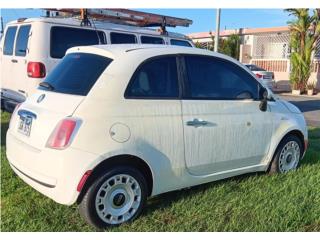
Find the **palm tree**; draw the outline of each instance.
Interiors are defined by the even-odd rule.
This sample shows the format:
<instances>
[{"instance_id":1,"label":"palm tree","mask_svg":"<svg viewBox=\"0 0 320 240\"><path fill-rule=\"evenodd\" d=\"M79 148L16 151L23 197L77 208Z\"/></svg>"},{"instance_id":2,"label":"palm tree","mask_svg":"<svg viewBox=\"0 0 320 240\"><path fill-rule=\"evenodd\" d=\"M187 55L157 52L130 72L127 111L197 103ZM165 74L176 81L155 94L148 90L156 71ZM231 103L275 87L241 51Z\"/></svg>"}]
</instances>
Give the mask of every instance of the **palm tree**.
<instances>
[{"instance_id":1,"label":"palm tree","mask_svg":"<svg viewBox=\"0 0 320 240\"><path fill-rule=\"evenodd\" d=\"M290 30L290 44L292 52L290 58L291 66L290 79L293 89L297 89L302 91L305 90L307 83L311 73L314 55L317 45L317 43L320 39L320 13L319 9L314 10L312 16L309 15L309 9L286 9L285 11L289 12L289 15L295 16L294 20L288 22Z\"/></svg>"}]
</instances>

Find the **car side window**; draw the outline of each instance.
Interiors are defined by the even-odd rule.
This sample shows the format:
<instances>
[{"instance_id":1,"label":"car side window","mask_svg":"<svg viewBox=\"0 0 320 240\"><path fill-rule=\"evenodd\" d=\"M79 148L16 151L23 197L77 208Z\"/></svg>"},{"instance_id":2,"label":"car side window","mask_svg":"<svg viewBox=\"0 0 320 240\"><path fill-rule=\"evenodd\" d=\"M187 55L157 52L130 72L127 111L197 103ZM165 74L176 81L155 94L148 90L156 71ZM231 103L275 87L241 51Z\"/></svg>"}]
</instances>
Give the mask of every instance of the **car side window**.
<instances>
[{"instance_id":1,"label":"car side window","mask_svg":"<svg viewBox=\"0 0 320 240\"><path fill-rule=\"evenodd\" d=\"M145 36L141 36L141 43L148 44L164 44L164 42L163 38L157 37Z\"/></svg>"},{"instance_id":2,"label":"car side window","mask_svg":"<svg viewBox=\"0 0 320 240\"><path fill-rule=\"evenodd\" d=\"M230 61L214 57L200 56L185 56L185 60L186 64L188 89L187 98L198 99L236 100L245 99L258 99L259 84L250 74L240 67Z\"/></svg>"},{"instance_id":3,"label":"car side window","mask_svg":"<svg viewBox=\"0 0 320 240\"><path fill-rule=\"evenodd\" d=\"M112 32L110 33L111 43L112 44L122 44L137 43L137 39L135 35L131 34L124 33Z\"/></svg>"},{"instance_id":4,"label":"car side window","mask_svg":"<svg viewBox=\"0 0 320 240\"><path fill-rule=\"evenodd\" d=\"M107 44L106 38L104 32L100 31L91 30L78 28L67 27L57 26L53 26L51 29L51 35L50 56L53 58L63 58L67 50L72 47L79 46L84 46L100 44Z\"/></svg>"},{"instance_id":5,"label":"car side window","mask_svg":"<svg viewBox=\"0 0 320 240\"><path fill-rule=\"evenodd\" d=\"M171 45L181 46L188 47L192 47L192 45L187 41L179 40L175 39L171 39L170 42Z\"/></svg>"},{"instance_id":6,"label":"car side window","mask_svg":"<svg viewBox=\"0 0 320 240\"><path fill-rule=\"evenodd\" d=\"M13 27L8 27L8 29L7 29L4 41L4 45L3 54L6 55L12 55L13 53L14 42L17 29L17 27L15 26Z\"/></svg>"},{"instance_id":7,"label":"car side window","mask_svg":"<svg viewBox=\"0 0 320 240\"><path fill-rule=\"evenodd\" d=\"M125 93L125 98L140 98L157 99L161 98L166 99L174 99L179 97L179 90L177 69L176 58L175 56L168 56L164 57L148 60L141 65L134 74L129 84Z\"/></svg>"},{"instance_id":8,"label":"car side window","mask_svg":"<svg viewBox=\"0 0 320 240\"><path fill-rule=\"evenodd\" d=\"M26 56L27 51L27 47L29 38L29 34L31 27L31 25L23 25L25 26L21 26L19 29L17 37L15 51L15 56Z\"/></svg>"}]
</instances>

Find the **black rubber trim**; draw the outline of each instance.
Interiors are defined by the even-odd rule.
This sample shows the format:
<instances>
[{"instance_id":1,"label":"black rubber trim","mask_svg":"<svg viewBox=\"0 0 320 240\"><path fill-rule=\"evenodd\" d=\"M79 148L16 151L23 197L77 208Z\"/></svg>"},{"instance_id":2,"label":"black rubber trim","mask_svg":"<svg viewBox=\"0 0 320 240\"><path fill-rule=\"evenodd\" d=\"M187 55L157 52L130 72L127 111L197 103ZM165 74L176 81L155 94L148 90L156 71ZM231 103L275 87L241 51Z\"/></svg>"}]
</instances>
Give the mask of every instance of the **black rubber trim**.
<instances>
[{"instance_id":1,"label":"black rubber trim","mask_svg":"<svg viewBox=\"0 0 320 240\"><path fill-rule=\"evenodd\" d=\"M23 172L17 168L12 164L10 164L10 165L22 174L32 180L39 184L49 188L55 188L55 185L52 185L45 183L33 178L34 177L31 177Z\"/></svg>"}]
</instances>

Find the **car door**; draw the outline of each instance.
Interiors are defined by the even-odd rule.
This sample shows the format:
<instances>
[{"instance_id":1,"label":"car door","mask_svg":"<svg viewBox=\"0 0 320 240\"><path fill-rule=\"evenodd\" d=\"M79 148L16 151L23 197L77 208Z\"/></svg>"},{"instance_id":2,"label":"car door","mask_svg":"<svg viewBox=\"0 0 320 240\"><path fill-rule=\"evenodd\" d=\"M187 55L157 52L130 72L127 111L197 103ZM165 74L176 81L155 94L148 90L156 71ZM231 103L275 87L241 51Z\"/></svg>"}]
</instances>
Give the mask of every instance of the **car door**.
<instances>
[{"instance_id":1,"label":"car door","mask_svg":"<svg viewBox=\"0 0 320 240\"><path fill-rule=\"evenodd\" d=\"M272 114L268 111L263 113L259 108L259 92L260 84L245 70L237 64L221 58L206 56L188 55L184 57L185 75L185 89L182 104L185 152L185 160L188 171L194 175L204 175L237 169L250 166L259 165L268 152L273 129Z\"/></svg>"},{"instance_id":2,"label":"car door","mask_svg":"<svg viewBox=\"0 0 320 240\"><path fill-rule=\"evenodd\" d=\"M14 53L14 44L17 30L17 26L9 26L6 31L6 32L4 36L4 40L2 52L1 67L1 80L2 88L7 89L15 90L16 89L16 85L15 80L12 75L12 73L14 69L15 62L13 57ZM4 94L6 94L5 91Z\"/></svg>"}]
</instances>

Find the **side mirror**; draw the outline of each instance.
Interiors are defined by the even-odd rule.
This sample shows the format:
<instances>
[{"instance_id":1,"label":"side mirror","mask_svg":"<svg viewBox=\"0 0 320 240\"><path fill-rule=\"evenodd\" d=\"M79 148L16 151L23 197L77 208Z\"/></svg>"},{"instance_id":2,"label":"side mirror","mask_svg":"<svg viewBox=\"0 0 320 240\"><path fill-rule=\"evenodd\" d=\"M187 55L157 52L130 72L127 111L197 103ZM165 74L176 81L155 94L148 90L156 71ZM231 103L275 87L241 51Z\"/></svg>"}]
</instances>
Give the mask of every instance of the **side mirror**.
<instances>
[{"instance_id":1,"label":"side mirror","mask_svg":"<svg viewBox=\"0 0 320 240\"><path fill-rule=\"evenodd\" d=\"M268 96L268 92L266 88L261 88L260 91L260 97L261 101L259 105L259 109L264 112L267 110Z\"/></svg>"}]
</instances>

